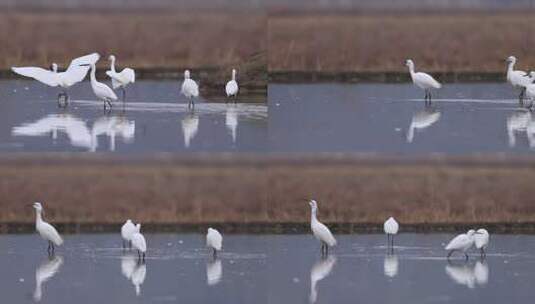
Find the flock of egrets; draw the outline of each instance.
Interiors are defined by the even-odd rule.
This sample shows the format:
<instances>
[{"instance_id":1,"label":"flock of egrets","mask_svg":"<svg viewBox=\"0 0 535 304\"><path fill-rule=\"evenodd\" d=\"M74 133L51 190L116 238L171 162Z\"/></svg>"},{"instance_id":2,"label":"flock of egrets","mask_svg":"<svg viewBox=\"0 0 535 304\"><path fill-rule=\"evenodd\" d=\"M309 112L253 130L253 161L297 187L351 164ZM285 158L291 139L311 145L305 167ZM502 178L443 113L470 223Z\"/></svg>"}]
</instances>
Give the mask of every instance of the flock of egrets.
<instances>
[{"instance_id":1,"label":"flock of egrets","mask_svg":"<svg viewBox=\"0 0 535 304\"><path fill-rule=\"evenodd\" d=\"M119 72L116 71L115 64L116 59L114 55L109 55L110 65L110 69L105 74L111 78L112 88L96 79L96 64L100 58L99 53L93 53L72 60L67 69L62 72L58 72L58 65L54 62L49 70L38 67L12 67L12 71L17 74L34 79L46 85L53 87L61 87L62 89L58 96L58 107L66 107L69 102L69 96L67 90L72 86L84 80L90 69L90 81L93 92L98 99L103 101L104 109L111 109L114 101L119 100L113 89L123 90L123 102L126 101L126 87L135 82L135 71L130 68L125 68ZM184 70L184 79L181 86L181 94L188 98L188 108L193 108L195 104L195 98L199 98L199 87L196 81L191 79L190 70ZM236 70L232 68L232 78L226 83L225 90L227 98L234 98L235 104L239 88L236 78Z\"/></svg>"},{"instance_id":2,"label":"flock of egrets","mask_svg":"<svg viewBox=\"0 0 535 304\"><path fill-rule=\"evenodd\" d=\"M487 248L489 243L489 234L486 229L479 229L476 231L471 229L466 233L458 235L449 242L444 249L448 251L447 259L456 251L463 253L468 261L469 256L467 252L474 246L479 250L482 258L485 257ZM141 231L141 224L134 224L129 218L121 228L121 236L123 240L123 248L129 247L137 250L139 262L145 262L145 257L147 250L147 245L146 240ZM318 208L318 203L314 200L310 200L309 204L311 208L311 218L310 223L312 233L321 244L321 253L323 257L328 256L329 248L336 246L337 242L329 228L318 220L317 216ZM42 215L43 208L41 203L37 202L32 205L36 211L36 229L42 238L48 242L48 255L54 255L55 251L55 246L61 246L63 243L63 239L54 227L43 220ZM217 255L217 252L222 250L222 246L223 238L220 232L212 228L208 228L206 236L206 246L212 250L214 259ZM394 244L394 236L399 232L399 224L392 216L384 222L384 231L388 239L387 245L393 252Z\"/></svg>"}]
</instances>

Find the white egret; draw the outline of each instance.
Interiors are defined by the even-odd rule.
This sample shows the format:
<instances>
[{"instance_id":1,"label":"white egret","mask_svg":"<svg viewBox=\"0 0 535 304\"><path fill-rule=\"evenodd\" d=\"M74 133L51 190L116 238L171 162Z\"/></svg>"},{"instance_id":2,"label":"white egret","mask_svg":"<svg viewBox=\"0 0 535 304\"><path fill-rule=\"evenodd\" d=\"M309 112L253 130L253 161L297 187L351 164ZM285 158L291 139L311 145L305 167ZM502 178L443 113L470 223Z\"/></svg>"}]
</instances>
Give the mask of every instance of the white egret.
<instances>
[{"instance_id":1,"label":"white egret","mask_svg":"<svg viewBox=\"0 0 535 304\"><path fill-rule=\"evenodd\" d=\"M132 271L131 281L135 287L136 292L136 296L139 296L141 292L140 286L143 284L146 277L146 270L147 272L146 265L143 263L138 263L135 268L133 272Z\"/></svg>"},{"instance_id":2,"label":"white egret","mask_svg":"<svg viewBox=\"0 0 535 304\"><path fill-rule=\"evenodd\" d=\"M188 104L188 108L193 107L194 107L195 103L193 98L197 98L199 95L199 90L198 86L196 82L190 78L190 72L189 70L185 70L184 75L184 81L183 81L181 89L181 93L189 99Z\"/></svg>"},{"instance_id":3,"label":"white egret","mask_svg":"<svg viewBox=\"0 0 535 304\"><path fill-rule=\"evenodd\" d=\"M485 257L486 255L486 250L488 246L489 242L489 234L487 230L483 228L477 230L476 234L474 236L475 242L475 246L479 251L480 249L481 257Z\"/></svg>"},{"instance_id":4,"label":"white egret","mask_svg":"<svg viewBox=\"0 0 535 304\"><path fill-rule=\"evenodd\" d=\"M94 63L88 65L91 67L90 79L91 77L91 86L93 91L97 98L103 100L104 104L104 110L106 110L106 104L108 104L111 110L112 106L112 101L116 101L117 97L114 91L109 87L105 84L97 81L96 78L96 67Z\"/></svg>"},{"instance_id":5,"label":"white egret","mask_svg":"<svg viewBox=\"0 0 535 304\"><path fill-rule=\"evenodd\" d=\"M506 77L508 82L515 88L520 88L521 90L519 97L519 101L520 105L523 105L523 100L526 90L526 86L532 83L533 79L524 71L518 70L514 70L514 66L517 60L515 56L509 56L506 61L507 63L507 73Z\"/></svg>"},{"instance_id":6,"label":"white egret","mask_svg":"<svg viewBox=\"0 0 535 304\"><path fill-rule=\"evenodd\" d=\"M415 85L425 91L425 97L424 97L426 104L431 104L431 89L440 89L442 85L437 81L430 75L426 73L420 72L415 72L414 64L412 59L406 60L406 65L409 69L412 80Z\"/></svg>"},{"instance_id":7,"label":"white egret","mask_svg":"<svg viewBox=\"0 0 535 304\"><path fill-rule=\"evenodd\" d=\"M66 71L62 72L57 72L57 64L53 63L52 66L52 71L37 67L12 67L11 70L15 73L23 76L32 78L46 85L53 87L60 87L64 90L58 95L58 106L63 107L67 106L69 101L69 97L67 93L67 89L83 80L86 76L89 69L88 67L83 65L95 63L99 60L100 56L98 53L93 53L72 60Z\"/></svg>"},{"instance_id":8,"label":"white egret","mask_svg":"<svg viewBox=\"0 0 535 304\"><path fill-rule=\"evenodd\" d=\"M48 242L48 248L47 250L49 255L53 255L55 251L55 246L60 246L63 244L63 240L55 228L51 225L43 220L42 216L43 210L41 203L35 202L32 207L36 210L36 229L40 236Z\"/></svg>"},{"instance_id":9,"label":"white egret","mask_svg":"<svg viewBox=\"0 0 535 304\"><path fill-rule=\"evenodd\" d=\"M389 254L385 256L383 265L384 267L384 272L385 276L392 278L396 276L398 273L399 266L398 257L393 254Z\"/></svg>"},{"instance_id":10,"label":"white egret","mask_svg":"<svg viewBox=\"0 0 535 304\"><path fill-rule=\"evenodd\" d=\"M328 248L336 245L336 240L327 226L322 223L318 221L317 216L318 208L316 200L309 200L309 204L311 207L311 229L313 234L321 243L321 249L322 255L328 255Z\"/></svg>"},{"instance_id":11,"label":"white egret","mask_svg":"<svg viewBox=\"0 0 535 304\"><path fill-rule=\"evenodd\" d=\"M222 264L221 260L217 259L216 260L207 262L206 266L207 284L207 285L212 286L217 284L221 281L222 275Z\"/></svg>"},{"instance_id":12,"label":"white egret","mask_svg":"<svg viewBox=\"0 0 535 304\"><path fill-rule=\"evenodd\" d=\"M238 114L236 108L233 106L228 106L226 110L225 120L225 124L227 128L228 131L230 131L232 138L232 142L235 143L236 141L237 134L238 120Z\"/></svg>"},{"instance_id":13,"label":"white egret","mask_svg":"<svg viewBox=\"0 0 535 304\"><path fill-rule=\"evenodd\" d=\"M467 233L458 235L449 242L445 248L448 252L447 258L449 259L452 254L456 251L462 252L465 256L467 261L469 257L467 251L473 246L474 242L474 236L477 232L471 228Z\"/></svg>"},{"instance_id":14,"label":"white egret","mask_svg":"<svg viewBox=\"0 0 535 304\"><path fill-rule=\"evenodd\" d=\"M136 227L131 220L132 219L127 219L127 221L122 225L121 230L121 235L123 240L122 244L124 249L125 248L127 243L131 249L132 247L132 243L131 239L133 234L138 231Z\"/></svg>"},{"instance_id":15,"label":"white egret","mask_svg":"<svg viewBox=\"0 0 535 304\"><path fill-rule=\"evenodd\" d=\"M317 299L318 292L317 291L317 283L327 277L331 273L333 268L336 263L336 259L333 255L326 258L323 258L314 265L311 270L310 275L310 283L311 287L309 299L310 303L315 303Z\"/></svg>"},{"instance_id":16,"label":"white egret","mask_svg":"<svg viewBox=\"0 0 535 304\"><path fill-rule=\"evenodd\" d=\"M189 148L191 142L197 134L199 126L199 117L196 113L192 112L186 115L181 122L181 125L184 137L184 144L186 148Z\"/></svg>"},{"instance_id":17,"label":"white egret","mask_svg":"<svg viewBox=\"0 0 535 304\"><path fill-rule=\"evenodd\" d=\"M106 71L106 73L112 80L112 85L113 89L120 88L123 92L123 101L127 100L126 99L126 86L131 83L135 83L135 73L133 69L129 68L125 68L120 72L116 72L115 65L116 57L110 54L109 59L111 63L110 66L110 70Z\"/></svg>"},{"instance_id":18,"label":"white egret","mask_svg":"<svg viewBox=\"0 0 535 304\"><path fill-rule=\"evenodd\" d=\"M223 238L219 231L210 227L207 231L206 240L206 246L212 249L213 251L213 257L215 258L217 254L217 251L221 251L222 247Z\"/></svg>"},{"instance_id":19,"label":"white egret","mask_svg":"<svg viewBox=\"0 0 535 304\"><path fill-rule=\"evenodd\" d=\"M232 79L226 83L225 90L227 97L227 98L234 97L234 103L238 102L237 101L237 96L239 89L238 82L237 84L236 77L236 70L234 69L232 69ZM228 102L228 98L227 101L225 102Z\"/></svg>"},{"instance_id":20,"label":"white egret","mask_svg":"<svg viewBox=\"0 0 535 304\"><path fill-rule=\"evenodd\" d=\"M388 246L391 246L393 251L394 241L394 237L398 232L399 228L399 224L398 223L393 217L389 217L384 223L384 231L386 235L387 233L387 239Z\"/></svg>"},{"instance_id":21,"label":"white egret","mask_svg":"<svg viewBox=\"0 0 535 304\"><path fill-rule=\"evenodd\" d=\"M414 135L416 130L422 130L428 128L439 120L441 116L440 112L428 107L426 109L415 113L412 117L411 121L406 137L407 143L412 143L414 139Z\"/></svg>"},{"instance_id":22,"label":"white egret","mask_svg":"<svg viewBox=\"0 0 535 304\"><path fill-rule=\"evenodd\" d=\"M147 248L146 241L144 237L140 232L141 226L139 223L136 226L136 231L132 234L131 239L132 244L133 248L137 250L138 252L138 259L143 261L144 263L145 259L145 256Z\"/></svg>"},{"instance_id":23,"label":"white egret","mask_svg":"<svg viewBox=\"0 0 535 304\"><path fill-rule=\"evenodd\" d=\"M37 268L35 274L35 278L36 284L33 297L36 302L41 301L42 297L42 285L53 277L60 269L63 263L63 258L59 256L55 256L50 258L42 264Z\"/></svg>"}]
</instances>

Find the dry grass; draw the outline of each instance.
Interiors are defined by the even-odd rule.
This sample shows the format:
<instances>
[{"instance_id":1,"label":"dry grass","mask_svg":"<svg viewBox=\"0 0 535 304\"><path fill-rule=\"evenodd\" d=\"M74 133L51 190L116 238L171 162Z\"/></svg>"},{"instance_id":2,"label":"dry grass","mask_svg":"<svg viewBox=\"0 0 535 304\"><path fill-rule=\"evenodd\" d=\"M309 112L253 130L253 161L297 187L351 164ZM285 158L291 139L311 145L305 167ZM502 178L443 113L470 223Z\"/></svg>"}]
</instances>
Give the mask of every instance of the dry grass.
<instances>
[{"instance_id":1,"label":"dry grass","mask_svg":"<svg viewBox=\"0 0 535 304\"><path fill-rule=\"evenodd\" d=\"M189 68L232 66L241 65L254 55L266 52L266 17L259 13L219 12L197 12L193 11L175 12L127 12L123 13L81 12L32 12L9 11L0 13L0 70L19 65L28 65L49 66L52 61L64 66L74 57L95 51L104 55L112 53L117 55L119 66Z\"/></svg>"},{"instance_id":2,"label":"dry grass","mask_svg":"<svg viewBox=\"0 0 535 304\"><path fill-rule=\"evenodd\" d=\"M394 215L403 223L431 223L518 222L535 221L535 207L532 182L535 178L535 167L512 165L457 165L442 163L380 165L363 161L349 161L338 163L320 161L296 163L261 159L246 162L240 157L235 157L229 162L210 155L210 162L192 162L187 159L168 162L131 162L89 161L77 158L53 163L32 161L0 162L0 222L33 222L33 212L28 204L36 200L44 201L48 218L57 222L94 223L121 223L127 216L146 223L195 223L306 222L309 216L308 205L300 199L314 197L320 202L320 218L328 222L381 223L387 216Z\"/></svg>"},{"instance_id":3,"label":"dry grass","mask_svg":"<svg viewBox=\"0 0 535 304\"><path fill-rule=\"evenodd\" d=\"M501 72L505 71L505 58L513 53L520 59L518 67L526 69L535 66L535 35L535 13L499 13L495 14L475 13L415 15L300 15L270 16L268 23L268 70L276 71L405 71L403 63L406 58L414 59L418 68L433 71L460 71Z\"/></svg>"}]
</instances>

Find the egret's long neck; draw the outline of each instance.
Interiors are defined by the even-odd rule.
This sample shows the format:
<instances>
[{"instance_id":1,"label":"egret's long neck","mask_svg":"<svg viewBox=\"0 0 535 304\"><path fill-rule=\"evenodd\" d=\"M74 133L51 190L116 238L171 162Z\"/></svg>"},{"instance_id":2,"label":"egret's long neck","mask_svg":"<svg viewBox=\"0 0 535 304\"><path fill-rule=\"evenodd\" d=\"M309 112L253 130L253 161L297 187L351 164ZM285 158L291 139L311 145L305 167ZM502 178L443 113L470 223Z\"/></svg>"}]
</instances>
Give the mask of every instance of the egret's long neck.
<instances>
[{"instance_id":1,"label":"egret's long neck","mask_svg":"<svg viewBox=\"0 0 535 304\"><path fill-rule=\"evenodd\" d=\"M111 67L110 67L112 72L115 73L116 73L115 66L115 59L113 56L111 59Z\"/></svg>"},{"instance_id":2,"label":"egret's long neck","mask_svg":"<svg viewBox=\"0 0 535 304\"><path fill-rule=\"evenodd\" d=\"M316 208L312 208L311 213L311 222L317 222L317 210Z\"/></svg>"},{"instance_id":3,"label":"egret's long neck","mask_svg":"<svg viewBox=\"0 0 535 304\"><path fill-rule=\"evenodd\" d=\"M93 64L91 67L91 75L90 73L91 84L94 85L97 83L96 78L96 68Z\"/></svg>"},{"instance_id":4,"label":"egret's long neck","mask_svg":"<svg viewBox=\"0 0 535 304\"><path fill-rule=\"evenodd\" d=\"M234 70L232 73L232 80L236 80L236 73Z\"/></svg>"},{"instance_id":5,"label":"egret's long neck","mask_svg":"<svg viewBox=\"0 0 535 304\"><path fill-rule=\"evenodd\" d=\"M414 69L414 65L410 64L412 65L409 65L409 71L412 79L414 79L414 75L415 73Z\"/></svg>"},{"instance_id":6,"label":"egret's long neck","mask_svg":"<svg viewBox=\"0 0 535 304\"><path fill-rule=\"evenodd\" d=\"M36 211L36 224L42 223L43 221L41 211L37 210Z\"/></svg>"}]
</instances>

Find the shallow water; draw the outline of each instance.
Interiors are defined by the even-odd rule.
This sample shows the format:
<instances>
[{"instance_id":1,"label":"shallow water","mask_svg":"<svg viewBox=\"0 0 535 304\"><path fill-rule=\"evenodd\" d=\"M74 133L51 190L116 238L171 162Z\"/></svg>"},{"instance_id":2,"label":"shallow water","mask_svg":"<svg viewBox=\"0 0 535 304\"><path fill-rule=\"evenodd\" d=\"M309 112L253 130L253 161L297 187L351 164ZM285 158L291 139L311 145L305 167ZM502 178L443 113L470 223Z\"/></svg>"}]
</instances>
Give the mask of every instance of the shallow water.
<instances>
[{"instance_id":1,"label":"shallow water","mask_svg":"<svg viewBox=\"0 0 535 304\"><path fill-rule=\"evenodd\" d=\"M426 303L528 303L532 296L531 282L535 279L535 236L519 235L494 235L487 257L484 261L474 252L467 264L459 256L448 262L442 247L453 236L446 234L403 234L397 237L394 254L387 254L384 235L337 235L339 245L326 260L319 256L319 244L309 235L226 235L224 243L224 250L214 262L204 246L203 236L196 234L146 234L149 251L145 265L138 264L136 256L122 252L119 236L114 234L86 235L67 235L64 247L57 250L56 258L49 260L46 255L46 244L34 234L30 235L0 235L0 293L5 303L23 303L37 301L44 303L165 303L169 302L202 303Z\"/></svg>"},{"instance_id":2,"label":"shallow water","mask_svg":"<svg viewBox=\"0 0 535 304\"><path fill-rule=\"evenodd\" d=\"M422 91L409 84L274 84L269 86L269 146L271 151L284 152L356 152L413 155L432 153L454 154L495 153L532 153L535 149L535 117L528 111L519 107L517 93L509 85L501 83L475 83L471 84L447 84L434 95L432 106L425 106Z\"/></svg>"},{"instance_id":3,"label":"shallow water","mask_svg":"<svg viewBox=\"0 0 535 304\"><path fill-rule=\"evenodd\" d=\"M241 96L242 100L251 102L227 105L219 99L200 99L193 110L188 109L186 98L179 94L179 81L140 81L128 88L127 103L117 102L111 112L104 112L103 103L96 100L88 82L81 83L69 90L72 101L66 110L57 107L58 88L49 88L33 81L11 80L0 81L0 152L37 151L66 151L136 153L143 152L180 152L201 151L224 152L254 152L266 150L267 132L267 106L255 96Z\"/></svg>"}]
</instances>

